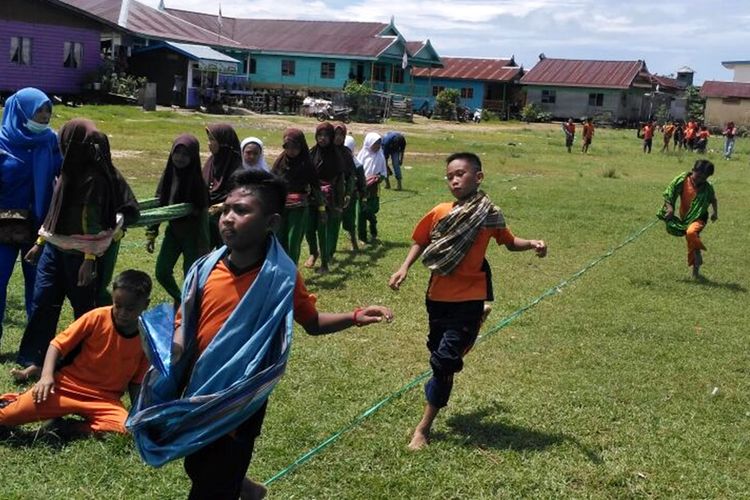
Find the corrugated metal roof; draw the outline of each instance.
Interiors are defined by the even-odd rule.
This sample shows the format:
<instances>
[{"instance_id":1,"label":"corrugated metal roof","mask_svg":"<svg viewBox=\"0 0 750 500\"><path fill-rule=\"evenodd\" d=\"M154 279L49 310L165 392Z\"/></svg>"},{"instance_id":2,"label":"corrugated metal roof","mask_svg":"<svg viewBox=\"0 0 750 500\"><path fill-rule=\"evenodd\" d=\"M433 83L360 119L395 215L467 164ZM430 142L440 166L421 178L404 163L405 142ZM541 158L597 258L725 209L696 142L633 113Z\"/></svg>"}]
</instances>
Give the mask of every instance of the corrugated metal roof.
<instances>
[{"instance_id":1,"label":"corrugated metal roof","mask_svg":"<svg viewBox=\"0 0 750 500\"><path fill-rule=\"evenodd\" d=\"M319 54L375 58L396 41L396 37L388 37L377 36L389 26L383 23L257 19L246 19L222 17L222 34L232 38L244 46L267 52ZM218 31L217 15L173 9L165 9L168 13L208 30Z\"/></svg>"},{"instance_id":2,"label":"corrugated metal roof","mask_svg":"<svg viewBox=\"0 0 750 500\"><path fill-rule=\"evenodd\" d=\"M750 83L738 82L714 81L705 81L702 86L700 91L700 95L706 98L710 97L721 98L750 98Z\"/></svg>"},{"instance_id":3,"label":"corrugated metal roof","mask_svg":"<svg viewBox=\"0 0 750 500\"><path fill-rule=\"evenodd\" d=\"M660 89L670 89L681 90L687 88L685 83L673 78L660 75L652 74L651 76L654 84L658 84L660 87Z\"/></svg>"},{"instance_id":4,"label":"corrugated metal roof","mask_svg":"<svg viewBox=\"0 0 750 500\"><path fill-rule=\"evenodd\" d=\"M188 44L173 42L165 42L165 44L174 48L193 59L200 59L236 63L240 63L240 61L208 47L202 45Z\"/></svg>"},{"instance_id":5,"label":"corrugated metal roof","mask_svg":"<svg viewBox=\"0 0 750 500\"><path fill-rule=\"evenodd\" d=\"M215 33L190 23L165 11L160 11L135 1L131 0L127 22L123 29L141 36L163 39L206 44L214 46L239 47L239 43L224 36L219 36ZM117 25L122 0L55 0L61 3L115 26Z\"/></svg>"},{"instance_id":6,"label":"corrugated metal roof","mask_svg":"<svg viewBox=\"0 0 750 500\"><path fill-rule=\"evenodd\" d=\"M542 85L627 89L632 85L641 72L647 71L644 61L611 61L562 59L544 58L525 74L520 83L526 85Z\"/></svg>"},{"instance_id":7,"label":"corrugated metal roof","mask_svg":"<svg viewBox=\"0 0 750 500\"><path fill-rule=\"evenodd\" d=\"M521 72L521 68L517 66L509 66L511 59L470 58L445 57L441 57L443 68L429 70L426 68L414 68L412 73L414 77L425 77L468 80L483 81L498 81L503 82L512 80Z\"/></svg>"}]
</instances>

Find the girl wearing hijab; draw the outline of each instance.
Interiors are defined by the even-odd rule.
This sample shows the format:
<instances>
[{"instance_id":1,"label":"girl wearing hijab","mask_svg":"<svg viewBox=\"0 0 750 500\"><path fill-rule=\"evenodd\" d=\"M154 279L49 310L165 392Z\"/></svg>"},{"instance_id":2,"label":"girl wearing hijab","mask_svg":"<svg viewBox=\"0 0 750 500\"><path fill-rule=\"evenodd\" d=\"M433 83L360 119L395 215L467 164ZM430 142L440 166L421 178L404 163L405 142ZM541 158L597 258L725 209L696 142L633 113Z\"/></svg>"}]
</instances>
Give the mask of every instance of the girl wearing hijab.
<instances>
[{"instance_id":1,"label":"girl wearing hijab","mask_svg":"<svg viewBox=\"0 0 750 500\"><path fill-rule=\"evenodd\" d=\"M354 141L353 137L347 135L347 129L345 124L341 123L337 123L334 128L334 143L342 156L342 160L345 166L345 194L343 211L342 216L342 227L349 235L352 250L357 251L359 247L357 237L356 227L357 207L358 201L360 197L360 191L364 189L364 177L362 174L362 169L357 169L355 163L353 153L354 144L353 141L350 148L346 143L347 139Z\"/></svg>"},{"instance_id":2,"label":"girl wearing hijab","mask_svg":"<svg viewBox=\"0 0 750 500\"><path fill-rule=\"evenodd\" d=\"M373 243L377 239L377 214L379 210L379 185L387 176L386 161L381 149L381 136L373 131L366 135L363 146L356 159L363 165L367 188L366 201L362 203L359 219L359 239L368 243L367 228L368 221L370 225L369 231Z\"/></svg>"},{"instance_id":3,"label":"girl wearing hijab","mask_svg":"<svg viewBox=\"0 0 750 500\"><path fill-rule=\"evenodd\" d=\"M256 137L248 137L241 142L242 164L244 168L252 168L261 169L267 171L271 171L265 160L263 141Z\"/></svg>"},{"instance_id":4,"label":"girl wearing hijab","mask_svg":"<svg viewBox=\"0 0 750 500\"><path fill-rule=\"evenodd\" d=\"M49 210L39 232L43 249L38 262L32 312L20 345L17 361L24 369L10 372L18 380L25 380L38 374L49 343L54 336L64 298L68 297L76 319L95 307L98 280L96 267L101 267L100 259L107 251L123 226L136 220L139 216L138 205L127 183L112 164L107 137L97 130L93 122L85 119L75 119L65 123L60 132L60 148L63 155L61 174L55 186Z\"/></svg>"},{"instance_id":5,"label":"girl wearing hijab","mask_svg":"<svg viewBox=\"0 0 750 500\"><path fill-rule=\"evenodd\" d=\"M287 128L283 136L283 151L274 163L271 171L285 180L288 192L280 230L278 236L283 247L291 259L297 264L299 260L301 245L307 227L310 207L316 211L321 202L320 186L315 170L311 161L307 144L304 134L300 129Z\"/></svg>"},{"instance_id":6,"label":"girl wearing hijab","mask_svg":"<svg viewBox=\"0 0 750 500\"><path fill-rule=\"evenodd\" d=\"M208 191L202 176L198 139L190 134L182 134L174 140L169 157L156 191L155 197L159 199L159 207L189 202L193 207L192 214L168 222L156 262L155 275L157 280L173 299L176 305L181 302L181 290L174 277L174 268L180 256L183 255L183 278L187 273L190 267L197 259L209 251L208 207ZM153 253L155 240L159 231L159 224L146 228L147 252Z\"/></svg>"},{"instance_id":7,"label":"girl wearing hijab","mask_svg":"<svg viewBox=\"0 0 750 500\"><path fill-rule=\"evenodd\" d=\"M28 258L39 251L34 242L38 230L47 213L53 190L55 177L59 174L62 158L57 141L57 136L49 127L52 108L52 103L42 91L29 87L21 90L9 97L5 103L0 131L0 340L2 336L2 324L5 312L7 286L19 254ZM36 270L34 266L23 260L22 267L24 277L27 320L31 313Z\"/></svg>"},{"instance_id":8,"label":"girl wearing hijab","mask_svg":"<svg viewBox=\"0 0 750 500\"><path fill-rule=\"evenodd\" d=\"M209 199L210 203L209 216L210 244L211 248L217 248L223 244L218 228L218 220L221 209L215 205L223 204L228 194L229 186L229 179L234 172L242 166L241 150L238 136L230 124L210 124L206 128L209 144L210 155L203 167L203 177L209 191Z\"/></svg>"},{"instance_id":9,"label":"girl wearing hijab","mask_svg":"<svg viewBox=\"0 0 750 500\"><path fill-rule=\"evenodd\" d=\"M329 263L335 250L340 226L345 194L344 174L345 168L341 154L334 144L334 128L331 123L325 122L318 125L316 129L316 144L309 152L319 180L324 204L317 206L315 211L310 210L310 217L306 237L309 246L310 256L306 262L304 267L312 268L320 256L321 264L318 273L327 273L329 269Z\"/></svg>"}]
</instances>

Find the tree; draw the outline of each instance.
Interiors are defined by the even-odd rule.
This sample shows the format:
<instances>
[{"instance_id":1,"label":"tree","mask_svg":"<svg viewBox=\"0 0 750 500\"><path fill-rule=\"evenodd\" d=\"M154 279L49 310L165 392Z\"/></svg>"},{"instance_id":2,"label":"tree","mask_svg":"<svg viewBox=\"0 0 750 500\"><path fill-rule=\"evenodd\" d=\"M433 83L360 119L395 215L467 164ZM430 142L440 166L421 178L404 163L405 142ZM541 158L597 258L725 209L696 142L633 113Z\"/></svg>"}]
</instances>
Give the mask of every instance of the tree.
<instances>
[{"instance_id":1,"label":"tree","mask_svg":"<svg viewBox=\"0 0 750 500\"><path fill-rule=\"evenodd\" d=\"M700 88L695 86L690 86L686 89L687 105L687 118L701 123L704 121L705 99L700 96Z\"/></svg>"},{"instance_id":2,"label":"tree","mask_svg":"<svg viewBox=\"0 0 750 500\"><path fill-rule=\"evenodd\" d=\"M460 95L458 89L453 89L447 88L440 91L436 97L435 113L440 117L444 119L455 119L456 115L456 109L460 101Z\"/></svg>"}]
</instances>

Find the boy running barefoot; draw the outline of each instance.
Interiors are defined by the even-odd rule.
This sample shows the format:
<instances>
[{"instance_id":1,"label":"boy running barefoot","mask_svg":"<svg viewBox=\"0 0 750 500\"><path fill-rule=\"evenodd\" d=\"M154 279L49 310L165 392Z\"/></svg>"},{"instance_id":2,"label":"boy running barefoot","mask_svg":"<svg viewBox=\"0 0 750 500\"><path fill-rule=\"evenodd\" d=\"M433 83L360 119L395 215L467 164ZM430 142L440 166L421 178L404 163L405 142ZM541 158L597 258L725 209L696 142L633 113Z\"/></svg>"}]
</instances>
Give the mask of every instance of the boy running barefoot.
<instances>
[{"instance_id":1,"label":"boy running barefoot","mask_svg":"<svg viewBox=\"0 0 750 500\"><path fill-rule=\"evenodd\" d=\"M432 424L440 409L447 405L452 389L454 374L462 370L464 357L474 344L483 319L484 303L493 299L490 267L484 256L491 238L512 251L534 250L540 258L546 255L547 247L544 241L522 239L514 236L506 225L502 213L479 188L484 176L479 157L472 153L456 153L447 158L446 179L456 201L439 204L419 221L412 235L414 243L401 267L390 277L389 286L396 291L405 280L410 266L421 256L424 263L432 272L428 287L426 303L429 321L428 347L433 374L425 385L426 406L421 420L414 431L409 448L417 451L427 445Z\"/></svg>"}]
</instances>

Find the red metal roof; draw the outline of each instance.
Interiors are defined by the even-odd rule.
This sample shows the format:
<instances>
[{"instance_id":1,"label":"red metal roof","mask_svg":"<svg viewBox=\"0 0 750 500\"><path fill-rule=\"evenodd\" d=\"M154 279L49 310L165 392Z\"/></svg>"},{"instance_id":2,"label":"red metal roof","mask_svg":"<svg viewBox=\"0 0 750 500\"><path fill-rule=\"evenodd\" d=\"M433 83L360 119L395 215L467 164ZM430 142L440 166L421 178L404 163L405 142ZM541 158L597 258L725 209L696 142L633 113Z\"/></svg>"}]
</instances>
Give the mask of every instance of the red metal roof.
<instances>
[{"instance_id":1,"label":"red metal roof","mask_svg":"<svg viewBox=\"0 0 750 500\"><path fill-rule=\"evenodd\" d=\"M575 87L585 87L625 89L631 87L639 75L647 70L644 61L607 61L562 59L544 58L525 74L520 83L526 85L545 85Z\"/></svg>"},{"instance_id":2,"label":"red metal roof","mask_svg":"<svg viewBox=\"0 0 750 500\"><path fill-rule=\"evenodd\" d=\"M701 97L730 98L750 98L750 83L738 82L712 81L705 81L702 86L700 92Z\"/></svg>"},{"instance_id":3,"label":"red metal roof","mask_svg":"<svg viewBox=\"0 0 750 500\"><path fill-rule=\"evenodd\" d=\"M426 68L414 68L412 72L414 77L425 77L468 80L485 81L511 81L521 72L521 68L517 66L509 66L511 59L468 58L447 57L441 57L443 68L429 70Z\"/></svg>"},{"instance_id":4,"label":"red metal roof","mask_svg":"<svg viewBox=\"0 0 750 500\"><path fill-rule=\"evenodd\" d=\"M155 9L135 1L131 0L125 30L143 36L215 46L234 47L239 47L238 43L231 39L194 25L166 12ZM56 0L59 2L112 25L117 25L122 0Z\"/></svg>"},{"instance_id":5,"label":"red metal roof","mask_svg":"<svg viewBox=\"0 0 750 500\"><path fill-rule=\"evenodd\" d=\"M396 41L396 37L377 36L389 25L382 23L256 19L246 19L222 17L221 33L239 42L242 46L268 52L299 53L370 57L375 58ZM207 30L219 31L217 15L166 8L166 12Z\"/></svg>"},{"instance_id":6,"label":"red metal roof","mask_svg":"<svg viewBox=\"0 0 750 500\"><path fill-rule=\"evenodd\" d=\"M661 90L667 89L682 90L686 88L685 83L681 82L676 79L660 75L652 74L652 80L654 84L658 84Z\"/></svg>"}]
</instances>

